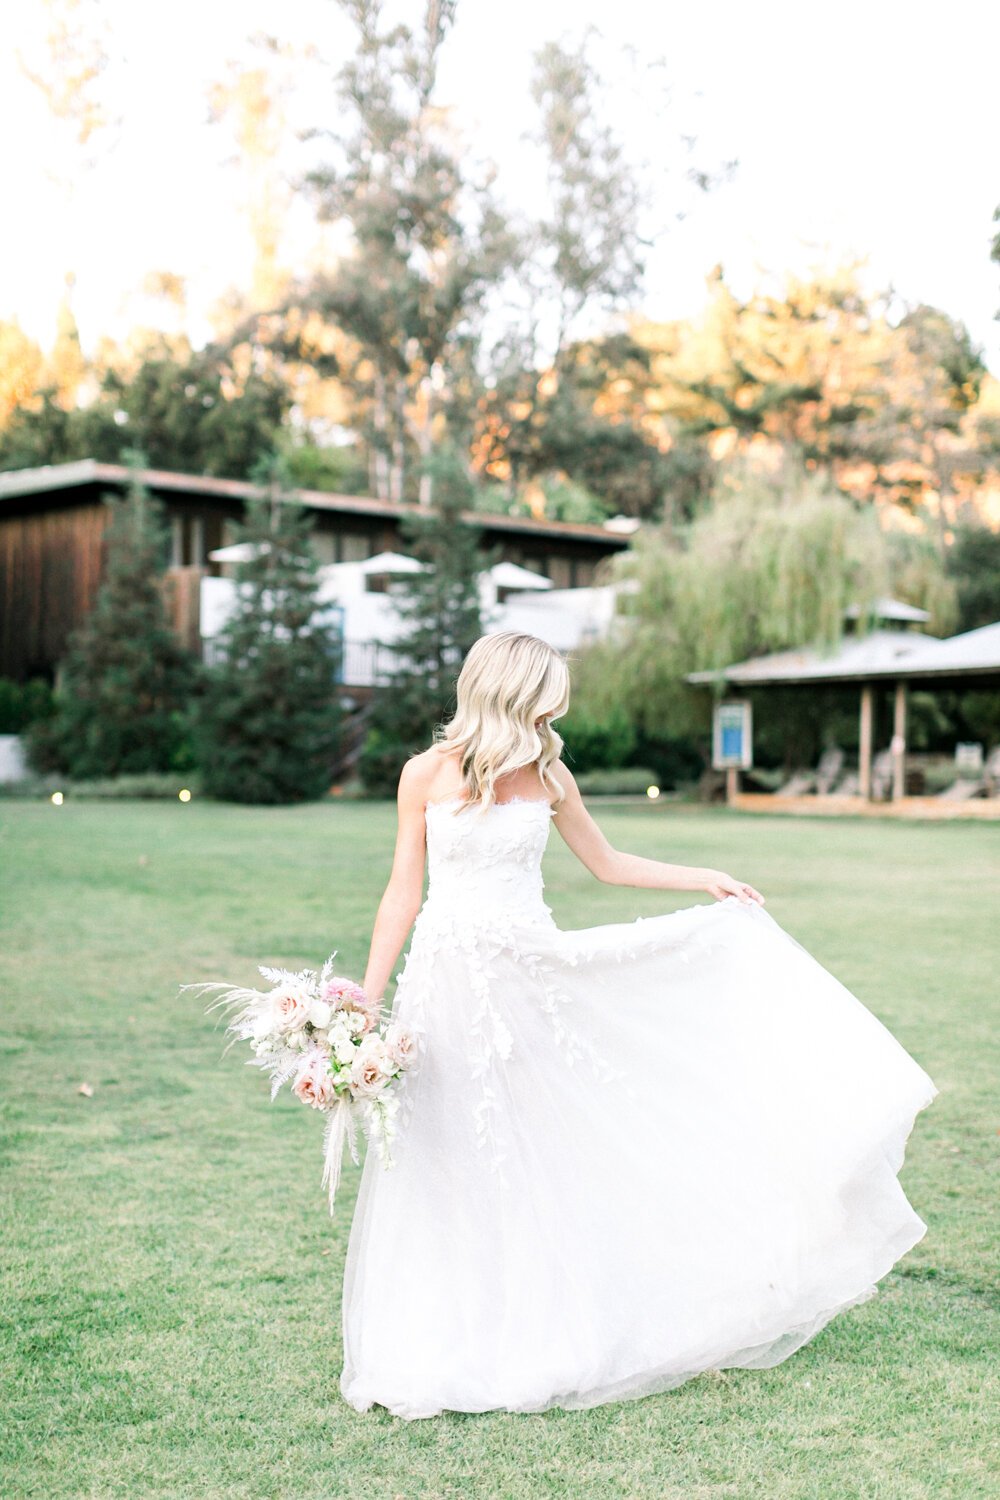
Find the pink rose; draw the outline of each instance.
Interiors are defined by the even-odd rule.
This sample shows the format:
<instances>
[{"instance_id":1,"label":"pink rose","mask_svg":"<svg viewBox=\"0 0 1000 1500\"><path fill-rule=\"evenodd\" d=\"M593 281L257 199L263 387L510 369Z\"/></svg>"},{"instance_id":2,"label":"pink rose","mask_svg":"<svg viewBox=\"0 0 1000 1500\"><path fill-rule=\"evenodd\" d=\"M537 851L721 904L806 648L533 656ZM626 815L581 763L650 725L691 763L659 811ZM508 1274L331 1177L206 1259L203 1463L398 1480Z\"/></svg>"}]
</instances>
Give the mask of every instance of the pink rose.
<instances>
[{"instance_id":1,"label":"pink rose","mask_svg":"<svg viewBox=\"0 0 1000 1500\"><path fill-rule=\"evenodd\" d=\"M280 990L274 1001L274 1008L282 1031L289 1032L302 1028L306 1023L312 1003L312 997L303 991L291 987Z\"/></svg>"},{"instance_id":2,"label":"pink rose","mask_svg":"<svg viewBox=\"0 0 1000 1500\"><path fill-rule=\"evenodd\" d=\"M397 1023L389 1026L386 1033L386 1045L390 1056L398 1069L403 1070L409 1068L416 1059L416 1040L413 1034Z\"/></svg>"},{"instance_id":3,"label":"pink rose","mask_svg":"<svg viewBox=\"0 0 1000 1500\"><path fill-rule=\"evenodd\" d=\"M300 1071L292 1087L292 1092L300 1101L317 1109L326 1109L335 1102L336 1096L334 1081L329 1072L326 1057L312 1057Z\"/></svg>"},{"instance_id":4,"label":"pink rose","mask_svg":"<svg viewBox=\"0 0 1000 1500\"><path fill-rule=\"evenodd\" d=\"M352 1092L357 1096L372 1096L383 1089L396 1066L380 1038L368 1035L358 1048L356 1057L351 1067L350 1078Z\"/></svg>"}]
</instances>

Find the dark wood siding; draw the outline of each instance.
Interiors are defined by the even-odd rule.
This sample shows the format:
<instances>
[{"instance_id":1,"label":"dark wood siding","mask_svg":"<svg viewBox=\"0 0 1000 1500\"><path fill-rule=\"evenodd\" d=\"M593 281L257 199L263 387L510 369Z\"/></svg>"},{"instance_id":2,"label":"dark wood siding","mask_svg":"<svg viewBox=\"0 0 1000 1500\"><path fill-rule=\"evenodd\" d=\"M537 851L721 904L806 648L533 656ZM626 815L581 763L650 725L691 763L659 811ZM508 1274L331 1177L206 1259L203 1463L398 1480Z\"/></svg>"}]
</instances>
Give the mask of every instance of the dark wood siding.
<instances>
[{"instance_id":1,"label":"dark wood siding","mask_svg":"<svg viewBox=\"0 0 1000 1500\"><path fill-rule=\"evenodd\" d=\"M91 609L99 586L104 560L104 534L108 515L106 506L93 503L66 509L37 511L27 514L4 517L0 530L0 675L23 680L34 675L50 675L63 654L69 633Z\"/></svg>"}]
</instances>

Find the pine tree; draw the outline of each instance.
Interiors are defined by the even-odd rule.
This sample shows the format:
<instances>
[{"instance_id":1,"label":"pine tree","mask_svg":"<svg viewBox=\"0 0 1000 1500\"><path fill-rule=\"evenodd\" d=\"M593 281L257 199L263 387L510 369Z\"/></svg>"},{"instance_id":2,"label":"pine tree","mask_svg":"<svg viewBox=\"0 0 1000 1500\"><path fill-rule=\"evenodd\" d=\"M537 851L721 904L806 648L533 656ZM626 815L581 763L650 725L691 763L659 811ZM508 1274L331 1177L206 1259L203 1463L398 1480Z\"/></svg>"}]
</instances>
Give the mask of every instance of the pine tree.
<instances>
[{"instance_id":1,"label":"pine tree","mask_svg":"<svg viewBox=\"0 0 1000 1500\"><path fill-rule=\"evenodd\" d=\"M465 655L482 630L477 576L496 559L481 550L481 530L463 519L463 513L474 508L474 489L456 453L442 449L432 459L434 506L403 521L401 528L407 550L425 565L423 571L406 575L395 603L405 627L392 646L399 663L390 683L381 689L375 701L359 768L366 789L379 795L394 795L401 768L409 756L427 747L437 726L453 712L455 681Z\"/></svg>"},{"instance_id":2,"label":"pine tree","mask_svg":"<svg viewBox=\"0 0 1000 1500\"><path fill-rule=\"evenodd\" d=\"M220 659L205 672L198 716L197 747L205 791L221 799L247 803L286 803L319 798L330 786L340 738L340 711L336 683L339 649L337 639L318 615L318 563L310 543L311 517L292 497L283 461L269 457L255 469L253 478L263 491L249 500L239 538L253 554L236 569L237 608L217 639Z\"/></svg>"},{"instance_id":3,"label":"pine tree","mask_svg":"<svg viewBox=\"0 0 1000 1500\"><path fill-rule=\"evenodd\" d=\"M187 709L194 681L195 662L182 648L169 625L159 584L167 541L161 506L145 489L134 472L145 462L141 454L129 454L133 475L125 497L105 496L112 513L108 531L105 575L92 611L72 637L59 671L52 714L34 724L26 737L28 757L38 770L59 770L74 780L189 768Z\"/></svg>"}]
</instances>

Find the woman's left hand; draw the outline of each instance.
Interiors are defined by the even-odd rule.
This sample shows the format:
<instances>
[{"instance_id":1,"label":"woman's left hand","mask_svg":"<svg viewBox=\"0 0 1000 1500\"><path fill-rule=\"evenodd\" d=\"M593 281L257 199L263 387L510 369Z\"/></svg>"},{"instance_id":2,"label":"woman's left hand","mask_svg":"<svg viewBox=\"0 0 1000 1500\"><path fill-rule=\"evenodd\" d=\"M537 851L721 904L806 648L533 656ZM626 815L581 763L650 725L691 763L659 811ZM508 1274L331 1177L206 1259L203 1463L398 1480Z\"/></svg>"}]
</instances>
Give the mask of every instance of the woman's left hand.
<instances>
[{"instance_id":1,"label":"woman's left hand","mask_svg":"<svg viewBox=\"0 0 1000 1500\"><path fill-rule=\"evenodd\" d=\"M755 902L761 906L765 905L765 898L753 886L739 881L721 871L711 870L707 872L707 878L704 889L717 900L722 900L729 896L735 896L745 904Z\"/></svg>"}]
</instances>

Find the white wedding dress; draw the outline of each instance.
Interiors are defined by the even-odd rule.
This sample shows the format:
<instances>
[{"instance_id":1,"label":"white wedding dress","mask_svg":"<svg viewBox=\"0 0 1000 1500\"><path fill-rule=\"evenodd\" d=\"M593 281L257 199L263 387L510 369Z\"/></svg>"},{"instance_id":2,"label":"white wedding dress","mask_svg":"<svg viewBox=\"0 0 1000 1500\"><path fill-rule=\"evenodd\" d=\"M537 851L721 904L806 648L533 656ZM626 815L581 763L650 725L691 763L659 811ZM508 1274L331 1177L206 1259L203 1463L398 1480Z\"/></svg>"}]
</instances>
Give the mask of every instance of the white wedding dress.
<instances>
[{"instance_id":1,"label":"white wedding dress","mask_svg":"<svg viewBox=\"0 0 1000 1500\"><path fill-rule=\"evenodd\" d=\"M709 1369L774 1366L814 1336L834 1315L876 1293L876 1283L926 1232L896 1179L915 1116L938 1092L931 1079L869 1010L758 906L728 899L628 923L563 932L544 903L540 864L552 817L547 800L517 799L483 811L454 801L427 806L429 888L397 988L393 1016L418 1034L418 1063L400 1084L399 1130L389 1171L369 1151L351 1232L344 1284L344 1398L360 1412L377 1403L408 1420L450 1411L577 1409L665 1390Z\"/></svg>"}]
</instances>

